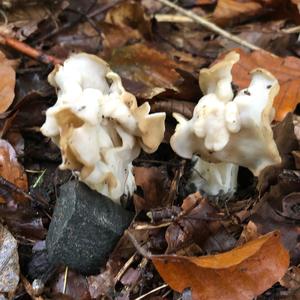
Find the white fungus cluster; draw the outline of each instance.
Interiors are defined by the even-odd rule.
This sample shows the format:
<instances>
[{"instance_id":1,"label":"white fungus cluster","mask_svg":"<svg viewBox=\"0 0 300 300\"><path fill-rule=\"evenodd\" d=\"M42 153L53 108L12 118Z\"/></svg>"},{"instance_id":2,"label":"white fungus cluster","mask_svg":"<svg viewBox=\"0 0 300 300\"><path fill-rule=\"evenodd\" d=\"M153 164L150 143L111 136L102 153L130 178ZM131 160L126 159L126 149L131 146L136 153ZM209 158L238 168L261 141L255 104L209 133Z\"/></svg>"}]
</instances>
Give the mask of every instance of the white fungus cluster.
<instances>
[{"instance_id":1,"label":"white fungus cluster","mask_svg":"<svg viewBox=\"0 0 300 300\"><path fill-rule=\"evenodd\" d=\"M216 195L220 190L227 192L236 190L236 182L238 165L248 168L257 176L264 167L281 162L270 124L274 115L273 100L279 90L279 84L275 77L267 71L262 69L256 69L251 72L252 79L248 88L240 91L235 97L231 86L232 80L231 70L233 66L239 59L239 54L231 51L223 60L210 68L201 70L199 80L200 87L204 94L196 106L191 121L178 114L173 114L178 122L175 133L171 139L171 146L177 154L185 158L191 158L194 154L199 155L201 161L196 164L196 171L203 178L200 188L210 194Z\"/></svg>"},{"instance_id":2,"label":"white fungus cluster","mask_svg":"<svg viewBox=\"0 0 300 300\"><path fill-rule=\"evenodd\" d=\"M157 113L149 115L150 107L146 102L138 108L135 96L124 90L119 75L111 71L107 63L96 56L82 53L72 56L64 62L63 66L56 66L55 70L49 75L49 81L57 90L57 101L54 106L47 110L45 123L41 128L41 132L52 139L61 148L62 160L61 169L69 169L77 172L79 179L90 187L118 202L123 194L131 195L136 187L132 170L132 161L139 155L141 148L150 153L157 149L163 138L165 127L165 113Z\"/></svg>"}]
</instances>

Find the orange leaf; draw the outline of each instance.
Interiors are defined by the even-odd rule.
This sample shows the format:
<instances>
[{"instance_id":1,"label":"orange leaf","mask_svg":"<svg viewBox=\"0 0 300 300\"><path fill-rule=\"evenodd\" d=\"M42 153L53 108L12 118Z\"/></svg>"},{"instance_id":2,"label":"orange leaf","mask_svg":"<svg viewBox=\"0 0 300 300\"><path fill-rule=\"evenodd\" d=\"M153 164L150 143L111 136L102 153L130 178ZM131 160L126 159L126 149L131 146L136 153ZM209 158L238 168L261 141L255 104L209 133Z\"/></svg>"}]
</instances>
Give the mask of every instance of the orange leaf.
<instances>
[{"instance_id":1,"label":"orange leaf","mask_svg":"<svg viewBox=\"0 0 300 300\"><path fill-rule=\"evenodd\" d=\"M300 101L300 59L291 56L283 58L282 57L274 56L267 52L261 51L255 51L251 53L246 53L240 49L234 49L240 54L240 58L239 62L235 64L232 71L234 84L238 85L240 89L248 87L250 80L249 72L254 69L259 67L264 68L269 71L278 79L280 86L280 90L274 101L273 105L276 111L275 120L279 121L283 120L287 113L293 111Z\"/></svg>"},{"instance_id":2,"label":"orange leaf","mask_svg":"<svg viewBox=\"0 0 300 300\"><path fill-rule=\"evenodd\" d=\"M15 95L14 90L15 87L16 77L15 71L12 66L15 64L15 61L7 59L4 54L0 51L0 79L1 77L0 84L0 113L2 113L6 111L13 101Z\"/></svg>"},{"instance_id":3,"label":"orange leaf","mask_svg":"<svg viewBox=\"0 0 300 300\"><path fill-rule=\"evenodd\" d=\"M152 260L156 268L164 280L173 289L181 293L186 288L191 288L193 300L205 299L206 300L243 300L252 299L262 293L283 277L289 265L289 256L288 251L281 245L279 232L272 232L230 251L216 255L197 257L173 256L163 255L157 256L153 256Z\"/></svg>"},{"instance_id":4,"label":"orange leaf","mask_svg":"<svg viewBox=\"0 0 300 300\"><path fill-rule=\"evenodd\" d=\"M291 19L297 23L299 22L299 11L297 5L298 0L291 0L287 1L277 0L218 0L217 5L213 13L214 22L224 26L227 25L231 25L247 21L252 18L256 18L263 15L268 15L278 19Z\"/></svg>"},{"instance_id":5,"label":"orange leaf","mask_svg":"<svg viewBox=\"0 0 300 300\"><path fill-rule=\"evenodd\" d=\"M22 166L18 163L15 151L14 149L7 141L0 139L0 175L10 182L27 192L28 188L27 176ZM20 195L16 195L15 200L22 200L24 199L20 199ZM5 200L0 196L0 203L5 203Z\"/></svg>"},{"instance_id":6,"label":"orange leaf","mask_svg":"<svg viewBox=\"0 0 300 300\"><path fill-rule=\"evenodd\" d=\"M253 16L262 10L263 7L262 4L257 1L253 0L240 2L236 0L219 0L215 9L213 13L213 17L215 21L219 24L225 25L225 24L233 22L238 22L242 18Z\"/></svg>"}]
</instances>

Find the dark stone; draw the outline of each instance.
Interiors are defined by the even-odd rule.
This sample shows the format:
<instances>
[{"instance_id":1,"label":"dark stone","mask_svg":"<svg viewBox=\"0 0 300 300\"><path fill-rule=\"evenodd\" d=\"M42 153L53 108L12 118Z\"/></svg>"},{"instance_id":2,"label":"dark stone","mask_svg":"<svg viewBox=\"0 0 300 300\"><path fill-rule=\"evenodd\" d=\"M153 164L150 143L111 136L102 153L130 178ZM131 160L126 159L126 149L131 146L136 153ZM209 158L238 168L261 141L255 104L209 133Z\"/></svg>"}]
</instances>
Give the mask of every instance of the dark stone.
<instances>
[{"instance_id":1,"label":"dark stone","mask_svg":"<svg viewBox=\"0 0 300 300\"><path fill-rule=\"evenodd\" d=\"M124 230L128 227L134 215L115 203L107 197L90 189L83 183L73 181L65 184L60 187L60 195L57 201L47 237L46 242L49 260L55 264L63 264L84 274L95 274L99 272L100 268L106 261L108 256L122 235Z\"/></svg>"}]
</instances>

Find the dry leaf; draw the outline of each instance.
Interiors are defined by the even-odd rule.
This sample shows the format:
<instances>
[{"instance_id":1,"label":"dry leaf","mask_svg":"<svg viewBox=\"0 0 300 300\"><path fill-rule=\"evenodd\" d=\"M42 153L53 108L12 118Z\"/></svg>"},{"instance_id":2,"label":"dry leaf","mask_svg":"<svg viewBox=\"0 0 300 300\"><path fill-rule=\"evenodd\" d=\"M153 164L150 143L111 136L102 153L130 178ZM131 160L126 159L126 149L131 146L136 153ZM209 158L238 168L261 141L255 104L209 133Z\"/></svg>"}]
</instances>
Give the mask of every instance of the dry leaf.
<instances>
[{"instance_id":1,"label":"dry leaf","mask_svg":"<svg viewBox=\"0 0 300 300\"><path fill-rule=\"evenodd\" d=\"M279 19L286 18L292 19L297 22L299 18L299 12L296 5L295 0L288 1L274 0L218 0L217 5L213 13L213 18L215 22L221 25L231 25L243 22L264 15L272 15L272 17L281 18Z\"/></svg>"},{"instance_id":2,"label":"dry leaf","mask_svg":"<svg viewBox=\"0 0 300 300\"><path fill-rule=\"evenodd\" d=\"M12 183L25 191L29 190L28 189L28 185L27 176L22 166L18 163L15 151L13 147L6 141L0 138L0 176L4 177L8 181ZM5 203L5 200L0 196L0 203ZM20 195L15 198L21 201Z\"/></svg>"},{"instance_id":3,"label":"dry leaf","mask_svg":"<svg viewBox=\"0 0 300 300\"><path fill-rule=\"evenodd\" d=\"M170 189L170 185L171 183L166 170L164 167L135 167L134 170L135 181L137 186L141 188L143 195L139 195L138 191L134 195L134 202L136 211L144 210L147 211L151 209L167 205L166 200L167 202Z\"/></svg>"},{"instance_id":4,"label":"dry leaf","mask_svg":"<svg viewBox=\"0 0 300 300\"><path fill-rule=\"evenodd\" d=\"M292 266L286 273L282 279L280 280L280 284L285 287L289 289L299 289L300 287L300 268L296 266Z\"/></svg>"},{"instance_id":5,"label":"dry leaf","mask_svg":"<svg viewBox=\"0 0 300 300\"><path fill-rule=\"evenodd\" d=\"M113 70L119 74L122 77L125 88L130 92L141 98L150 99L168 89L177 91L177 85L182 79L180 75L175 70L177 66L175 62L168 57L165 53L160 52L153 48L144 44L136 44L116 49L115 49L109 62Z\"/></svg>"},{"instance_id":6,"label":"dry leaf","mask_svg":"<svg viewBox=\"0 0 300 300\"><path fill-rule=\"evenodd\" d=\"M252 299L262 293L283 277L289 265L289 256L288 251L281 245L279 232L272 232L254 240L249 242L228 252L216 255L200 257L170 256L165 255L157 256L153 256L152 260L156 268L164 280L173 289L182 293L184 289L190 287L192 291L192 300L204 299L209 300L241 300Z\"/></svg>"},{"instance_id":7,"label":"dry leaf","mask_svg":"<svg viewBox=\"0 0 300 300\"><path fill-rule=\"evenodd\" d=\"M1 77L0 86L0 113L1 113L5 112L12 103L15 95L14 91L16 80L16 76L15 71L13 67L14 66L16 65L16 61L12 60L8 60L2 52L0 50L0 65L1 63L0 72L0 79Z\"/></svg>"},{"instance_id":8,"label":"dry leaf","mask_svg":"<svg viewBox=\"0 0 300 300\"><path fill-rule=\"evenodd\" d=\"M19 266L18 247L17 242L10 232L0 223L0 297L2 293L13 293L17 287L19 280L19 273L20 269Z\"/></svg>"},{"instance_id":9,"label":"dry leaf","mask_svg":"<svg viewBox=\"0 0 300 300\"><path fill-rule=\"evenodd\" d=\"M197 205L178 220L169 226L165 234L168 245L167 253L171 253L194 242L202 247L209 236L213 235L220 229L221 225L220 218L217 213L216 209L210 205L207 199L201 197L200 193L196 193L192 195L198 198L199 204ZM185 204L186 207L186 201Z\"/></svg>"},{"instance_id":10,"label":"dry leaf","mask_svg":"<svg viewBox=\"0 0 300 300\"><path fill-rule=\"evenodd\" d=\"M276 111L275 120L280 121L284 119L288 112L292 112L300 101L300 59L291 56L283 58L282 57L274 56L267 52L259 51L255 51L251 53L246 53L240 49L235 49L240 55L240 60L234 65L232 73L233 75L233 82L241 89L246 88L250 82L250 71L256 68L264 68L273 74L278 79L280 86L280 90L274 101L273 105Z\"/></svg>"}]
</instances>

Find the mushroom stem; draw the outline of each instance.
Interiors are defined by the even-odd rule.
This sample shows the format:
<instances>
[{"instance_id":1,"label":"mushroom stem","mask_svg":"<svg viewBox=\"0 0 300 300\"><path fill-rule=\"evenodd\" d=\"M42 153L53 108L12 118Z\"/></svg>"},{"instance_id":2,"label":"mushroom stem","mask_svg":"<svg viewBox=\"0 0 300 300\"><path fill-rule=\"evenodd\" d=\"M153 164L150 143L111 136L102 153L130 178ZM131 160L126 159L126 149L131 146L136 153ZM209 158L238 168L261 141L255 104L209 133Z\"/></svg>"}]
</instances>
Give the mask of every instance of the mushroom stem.
<instances>
[{"instance_id":1,"label":"mushroom stem","mask_svg":"<svg viewBox=\"0 0 300 300\"><path fill-rule=\"evenodd\" d=\"M235 164L229 163L213 163L207 162L203 160L198 156L194 155L192 159L194 163L193 170L191 175L189 179L189 184L195 188L199 191L203 191L209 195L216 195L220 193L227 194L232 194L236 191L237 187L237 178L239 166Z\"/></svg>"}]
</instances>

